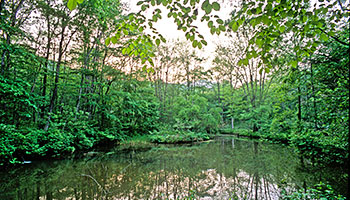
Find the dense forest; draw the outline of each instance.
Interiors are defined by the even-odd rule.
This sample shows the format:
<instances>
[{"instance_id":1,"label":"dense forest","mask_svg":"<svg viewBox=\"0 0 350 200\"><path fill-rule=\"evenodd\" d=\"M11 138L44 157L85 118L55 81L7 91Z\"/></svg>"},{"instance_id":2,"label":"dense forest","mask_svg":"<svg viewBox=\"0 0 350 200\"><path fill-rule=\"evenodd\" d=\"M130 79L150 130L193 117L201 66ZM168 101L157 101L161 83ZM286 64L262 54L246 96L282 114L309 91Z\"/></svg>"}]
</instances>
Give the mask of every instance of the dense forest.
<instances>
[{"instance_id":1,"label":"dense forest","mask_svg":"<svg viewBox=\"0 0 350 200\"><path fill-rule=\"evenodd\" d=\"M304 157L320 163L348 166L349 140L349 4L345 1L315 1L313 6L307 1L244 1L232 6L231 18L223 20L213 14L223 7L217 2L156 0L139 1L141 12L130 14L127 4L114 0L76 0L62 1L40 0L1 0L0 9L1 22L0 27L1 38L0 49L1 64L0 75L0 164L5 166L21 163L26 160L50 158L62 158L78 152L86 152L101 146L115 146L134 137L145 136L148 141L156 143L177 143L207 140L218 134L235 134L264 139L293 146ZM164 10L155 9L149 19L144 12L163 5L169 18L173 19L187 40L167 40L152 25L162 18ZM200 51L208 43L193 23L201 19L213 35L226 34L227 41L217 45L212 58L203 57ZM210 68L206 67L206 63L210 63Z\"/></svg>"}]
</instances>

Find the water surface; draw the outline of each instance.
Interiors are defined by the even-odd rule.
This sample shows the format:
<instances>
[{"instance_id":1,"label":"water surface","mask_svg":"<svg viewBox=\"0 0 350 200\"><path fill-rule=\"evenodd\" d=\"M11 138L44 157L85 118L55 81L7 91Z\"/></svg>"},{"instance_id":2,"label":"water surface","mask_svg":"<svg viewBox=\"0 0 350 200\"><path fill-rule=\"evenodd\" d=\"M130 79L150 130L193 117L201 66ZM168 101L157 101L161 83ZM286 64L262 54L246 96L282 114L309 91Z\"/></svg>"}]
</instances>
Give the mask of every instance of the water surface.
<instances>
[{"instance_id":1,"label":"water surface","mask_svg":"<svg viewBox=\"0 0 350 200\"><path fill-rule=\"evenodd\" d=\"M24 165L18 168L0 173L0 199L114 199L118 200L137 199L183 199L190 196L205 200L214 199L278 199L283 191L289 192L294 190L311 186L322 181L334 185L338 191L342 192L346 191L347 183L342 172L335 168L320 168L314 167L310 164L303 164L293 149L280 145L266 143L254 140L244 140L233 137L219 137L212 141L189 145L148 145L141 147L120 147L110 152L94 154L84 159L75 159L55 161L34 161L30 164Z\"/></svg>"}]
</instances>

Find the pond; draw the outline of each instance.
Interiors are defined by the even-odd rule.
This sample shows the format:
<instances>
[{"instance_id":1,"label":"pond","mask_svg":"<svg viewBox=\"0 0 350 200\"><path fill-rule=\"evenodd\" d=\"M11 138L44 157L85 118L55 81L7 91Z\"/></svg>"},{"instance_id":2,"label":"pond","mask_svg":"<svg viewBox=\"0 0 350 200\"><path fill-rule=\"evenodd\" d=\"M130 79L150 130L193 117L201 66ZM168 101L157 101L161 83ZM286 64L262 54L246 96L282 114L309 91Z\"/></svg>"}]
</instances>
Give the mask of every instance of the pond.
<instances>
[{"instance_id":1,"label":"pond","mask_svg":"<svg viewBox=\"0 0 350 200\"><path fill-rule=\"evenodd\" d=\"M347 181L344 177L344 173L335 167L329 168L318 168L307 162L303 164L292 148L258 141L225 136L211 141L188 145L145 145L137 147L133 146L121 146L109 152L99 153L92 153L83 159L38 161L23 165L18 168L0 172L0 199L117 199L183 199L194 195L197 199L207 200L212 199L228 199L234 197L241 199L278 199L282 191L290 191L311 186L321 181L329 183L334 186L336 190L344 193L347 189Z\"/></svg>"}]
</instances>

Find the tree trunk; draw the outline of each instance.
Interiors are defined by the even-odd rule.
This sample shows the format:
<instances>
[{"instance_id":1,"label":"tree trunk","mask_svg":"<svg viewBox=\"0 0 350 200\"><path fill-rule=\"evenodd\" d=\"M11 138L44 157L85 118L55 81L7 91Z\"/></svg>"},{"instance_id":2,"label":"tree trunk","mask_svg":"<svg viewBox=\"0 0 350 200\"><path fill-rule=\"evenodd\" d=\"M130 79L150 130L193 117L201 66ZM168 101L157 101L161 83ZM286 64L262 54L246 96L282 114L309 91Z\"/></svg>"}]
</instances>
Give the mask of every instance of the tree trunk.
<instances>
[{"instance_id":1,"label":"tree trunk","mask_svg":"<svg viewBox=\"0 0 350 200\"><path fill-rule=\"evenodd\" d=\"M313 64L311 63L310 69L311 73L311 77L312 93L313 100L314 116L314 125L316 130L318 129L317 122L318 117L317 112L316 100L315 89L314 84L313 69Z\"/></svg>"},{"instance_id":2,"label":"tree trunk","mask_svg":"<svg viewBox=\"0 0 350 200\"><path fill-rule=\"evenodd\" d=\"M5 76L5 72L6 73L8 68L7 65L8 59L6 59L7 58L10 56L8 55L9 53L7 49L3 51L1 58L1 74ZM6 45L7 46L11 45L10 44L10 36L11 38L10 34L7 34ZM5 58L6 60L6 61L5 63Z\"/></svg>"},{"instance_id":3,"label":"tree trunk","mask_svg":"<svg viewBox=\"0 0 350 200\"><path fill-rule=\"evenodd\" d=\"M47 76L49 64L49 58L51 46L51 42L50 25L50 19L48 14L46 17L48 25L47 28L47 37L48 41L47 45L46 54L44 70L43 84L42 95L44 97L46 96L47 84ZM41 108L41 115L42 119L44 117L45 109L45 105L42 105ZM50 0L47 1L48 6L50 6Z\"/></svg>"},{"instance_id":4,"label":"tree trunk","mask_svg":"<svg viewBox=\"0 0 350 200\"><path fill-rule=\"evenodd\" d=\"M1 58L1 74L5 75L5 74L8 70L10 68L8 65L9 57L9 53L10 53L7 49L3 51ZM17 13L22 5L24 1L25 0L21 0L16 7L12 14L11 19L11 25L9 26L13 27L16 25ZM6 46L9 46L11 43L11 39L12 31L8 32L6 32L6 37L7 35L6 42ZM1 0L0 7L1 11L3 9L5 1L3 0ZM6 58L6 63L5 61Z\"/></svg>"},{"instance_id":5,"label":"tree trunk","mask_svg":"<svg viewBox=\"0 0 350 200\"><path fill-rule=\"evenodd\" d=\"M218 79L217 82L217 86L218 94L217 98L218 100L218 104L221 104L221 100L220 95L221 97L220 90L220 84Z\"/></svg>"},{"instance_id":6,"label":"tree trunk","mask_svg":"<svg viewBox=\"0 0 350 200\"><path fill-rule=\"evenodd\" d=\"M63 24L61 35L61 39L59 45L59 53L58 60L56 66L56 73L55 78L54 87L52 95L50 102L49 112L50 114L53 112L55 104L58 94L58 84L59 80L60 68L61 63L63 54L64 53L63 48L64 34L66 26L64 20L63 18L62 24ZM51 118L51 115L49 115L48 120L45 126L44 130L47 131L49 127Z\"/></svg>"},{"instance_id":7,"label":"tree trunk","mask_svg":"<svg viewBox=\"0 0 350 200\"><path fill-rule=\"evenodd\" d=\"M81 72L81 80L80 84L79 93L76 106L76 114L75 119L77 119L77 115L80 109L82 93L83 92L84 80L85 78L84 73L86 72ZM86 56L84 60L83 66L83 70L86 70L88 67L89 57L92 50L92 47L89 51L88 49L87 52Z\"/></svg>"},{"instance_id":8,"label":"tree trunk","mask_svg":"<svg viewBox=\"0 0 350 200\"><path fill-rule=\"evenodd\" d=\"M0 5L0 13L1 13L4 6L5 0L1 0Z\"/></svg>"},{"instance_id":9,"label":"tree trunk","mask_svg":"<svg viewBox=\"0 0 350 200\"><path fill-rule=\"evenodd\" d=\"M231 117L231 129L234 129L234 119L235 118Z\"/></svg>"}]
</instances>

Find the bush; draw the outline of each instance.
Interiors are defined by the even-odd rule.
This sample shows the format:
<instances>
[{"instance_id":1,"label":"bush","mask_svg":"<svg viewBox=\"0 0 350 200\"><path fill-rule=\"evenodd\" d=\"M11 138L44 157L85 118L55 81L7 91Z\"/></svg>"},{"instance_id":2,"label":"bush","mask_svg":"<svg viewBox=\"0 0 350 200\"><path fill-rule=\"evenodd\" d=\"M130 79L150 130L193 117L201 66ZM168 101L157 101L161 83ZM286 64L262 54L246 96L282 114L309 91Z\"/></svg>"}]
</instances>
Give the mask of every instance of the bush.
<instances>
[{"instance_id":1,"label":"bush","mask_svg":"<svg viewBox=\"0 0 350 200\"><path fill-rule=\"evenodd\" d=\"M201 132L194 132L186 130L182 130L172 129L168 127L170 129L164 128L160 129L162 130L157 131L153 131L150 136L150 141L156 143L186 143L200 141L207 140L211 138L209 134Z\"/></svg>"},{"instance_id":2,"label":"bush","mask_svg":"<svg viewBox=\"0 0 350 200\"><path fill-rule=\"evenodd\" d=\"M314 186L314 188L309 188L305 191L306 190L299 190L288 195L285 191L281 191L283 192L281 200L296 200L294 199L303 200L312 200L316 199L325 200L345 200L346 198L341 195L337 195L330 185L321 182L321 183Z\"/></svg>"},{"instance_id":3,"label":"bush","mask_svg":"<svg viewBox=\"0 0 350 200\"><path fill-rule=\"evenodd\" d=\"M210 107L207 99L198 95L191 95L186 98L184 97L178 97L175 102L170 112L173 113L172 123L172 128L178 130L194 132L200 132L213 133L217 132L218 128L222 121L220 113L222 112L221 108L215 107Z\"/></svg>"}]
</instances>

